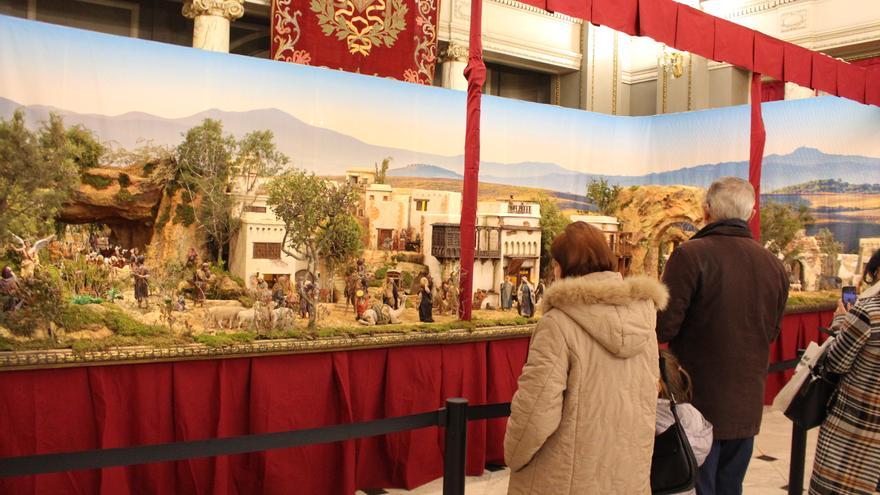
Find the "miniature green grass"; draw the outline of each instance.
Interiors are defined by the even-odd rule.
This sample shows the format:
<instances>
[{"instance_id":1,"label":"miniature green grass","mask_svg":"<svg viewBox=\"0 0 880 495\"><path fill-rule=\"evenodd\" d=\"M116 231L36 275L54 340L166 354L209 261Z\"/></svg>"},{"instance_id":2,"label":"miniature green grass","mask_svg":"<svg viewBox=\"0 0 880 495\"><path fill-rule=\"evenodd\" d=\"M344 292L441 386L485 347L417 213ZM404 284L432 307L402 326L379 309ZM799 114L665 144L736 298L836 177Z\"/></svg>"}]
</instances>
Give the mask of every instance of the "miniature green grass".
<instances>
[{"instance_id":1,"label":"miniature green grass","mask_svg":"<svg viewBox=\"0 0 880 495\"><path fill-rule=\"evenodd\" d=\"M301 325L292 328L253 332L246 331L226 334L174 335L161 326L142 323L110 303L104 303L102 312L92 309L92 305L68 305L58 323L68 331L86 330L90 325L104 325L113 332L112 336L99 339L83 339L74 341L60 342L50 339L22 341L0 337L0 351L18 351L67 348L79 353L104 350L115 347L139 345L160 348L195 343L214 348L218 348L264 340L290 339L353 338L386 334L436 334L459 330L470 332L482 328L529 325L537 322L539 318L526 318L521 316L493 319L476 319L468 322L458 321L431 323L407 323L392 325L319 327L313 331ZM833 304L840 296L836 290L814 293L794 293L789 297L788 310Z\"/></svg>"}]
</instances>

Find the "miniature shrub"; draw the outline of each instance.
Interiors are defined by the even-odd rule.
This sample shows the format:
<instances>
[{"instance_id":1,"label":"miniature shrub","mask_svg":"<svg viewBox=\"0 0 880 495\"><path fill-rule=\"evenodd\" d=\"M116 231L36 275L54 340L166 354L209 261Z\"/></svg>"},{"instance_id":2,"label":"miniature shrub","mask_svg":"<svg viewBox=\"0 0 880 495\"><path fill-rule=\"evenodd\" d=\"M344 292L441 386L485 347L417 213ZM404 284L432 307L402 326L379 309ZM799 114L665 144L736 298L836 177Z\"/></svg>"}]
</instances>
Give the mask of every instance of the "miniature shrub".
<instances>
[{"instance_id":1,"label":"miniature shrub","mask_svg":"<svg viewBox=\"0 0 880 495\"><path fill-rule=\"evenodd\" d=\"M85 294L82 294L74 296L70 299L71 304L76 305L103 304L101 303L105 302L103 298L97 297L91 295Z\"/></svg>"},{"instance_id":2,"label":"miniature shrub","mask_svg":"<svg viewBox=\"0 0 880 495\"><path fill-rule=\"evenodd\" d=\"M129 203L134 201L134 197L126 188L121 188L113 197L120 203Z\"/></svg>"},{"instance_id":3,"label":"miniature shrub","mask_svg":"<svg viewBox=\"0 0 880 495\"><path fill-rule=\"evenodd\" d=\"M401 273L400 279L400 283L399 288L402 289L407 289L412 286L414 277L413 273L406 271Z\"/></svg>"},{"instance_id":4,"label":"miniature shrub","mask_svg":"<svg viewBox=\"0 0 880 495\"><path fill-rule=\"evenodd\" d=\"M156 224L157 229L162 230L167 223L170 219L170 215L171 211L170 205L168 205L157 219Z\"/></svg>"},{"instance_id":5,"label":"miniature shrub","mask_svg":"<svg viewBox=\"0 0 880 495\"><path fill-rule=\"evenodd\" d=\"M0 298L0 306L5 307L13 302L9 299L14 297L18 304L18 309L0 313L0 323L15 334L29 337L33 335L36 329L45 327L48 323L57 321L66 305L58 280L45 270L38 270L34 277L18 280L19 288L14 295L5 295Z\"/></svg>"},{"instance_id":6,"label":"miniature shrub","mask_svg":"<svg viewBox=\"0 0 880 495\"><path fill-rule=\"evenodd\" d=\"M126 188L131 184L131 180L129 175L125 173L120 173L118 177L118 182L121 188Z\"/></svg>"},{"instance_id":7,"label":"miniature shrub","mask_svg":"<svg viewBox=\"0 0 880 495\"><path fill-rule=\"evenodd\" d=\"M81 175L81 182L90 186L96 189L105 189L110 186L113 182L113 180L105 177L86 173Z\"/></svg>"},{"instance_id":8,"label":"miniature shrub","mask_svg":"<svg viewBox=\"0 0 880 495\"><path fill-rule=\"evenodd\" d=\"M74 305L67 305L62 311L56 323L66 330L72 332L81 330L91 325L100 325L104 323L103 315L89 307L80 305L72 304Z\"/></svg>"},{"instance_id":9,"label":"miniature shrub","mask_svg":"<svg viewBox=\"0 0 880 495\"><path fill-rule=\"evenodd\" d=\"M237 344L252 342L255 338L253 334L245 332L236 332L238 333L212 335L208 334L195 335L192 339L196 342L211 347L222 347Z\"/></svg>"},{"instance_id":10,"label":"miniature shrub","mask_svg":"<svg viewBox=\"0 0 880 495\"><path fill-rule=\"evenodd\" d=\"M172 223L178 224L182 224L185 226L190 226L195 220L195 212L192 206L185 204L181 203L176 206L175 211L175 215Z\"/></svg>"},{"instance_id":11,"label":"miniature shrub","mask_svg":"<svg viewBox=\"0 0 880 495\"><path fill-rule=\"evenodd\" d=\"M113 309L104 314L103 319L105 326L117 335L139 337L144 337L161 335L167 332L161 326L144 324L119 310Z\"/></svg>"}]
</instances>

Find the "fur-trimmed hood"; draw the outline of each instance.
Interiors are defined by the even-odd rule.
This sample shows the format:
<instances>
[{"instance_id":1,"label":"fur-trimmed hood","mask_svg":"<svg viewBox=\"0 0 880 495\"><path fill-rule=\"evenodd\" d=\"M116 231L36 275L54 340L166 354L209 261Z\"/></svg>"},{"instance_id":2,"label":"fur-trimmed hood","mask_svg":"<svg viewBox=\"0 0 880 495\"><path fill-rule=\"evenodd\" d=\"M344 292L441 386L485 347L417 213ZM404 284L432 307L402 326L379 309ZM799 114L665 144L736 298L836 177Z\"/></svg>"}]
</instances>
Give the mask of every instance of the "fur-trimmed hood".
<instances>
[{"instance_id":1,"label":"fur-trimmed hood","mask_svg":"<svg viewBox=\"0 0 880 495\"><path fill-rule=\"evenodd\" d=\"M554 307L559 308L574 305L580 305L603 304L617 306L624 306L638 300L652 300L658 311L665 309L669 299L668 289L660 282L652 278L644 276L636 276L625 278L615 272L599 272L580 277L566 278L554 282L546 289L542 302L543 313Z\"/></svg>"},{"instance_id":2,"label":"fur-trimmed hood","mask_svg":"<svg viewBox=\"0 0 880 495\"><path fill-rule=\"evenodd\" d=\"M545 315L552 315L553 308L560 311L614 355L624 358L638 354L654 337L656 322L656 311L666 308L669 297L668 291L662 283L649 277L637 276L624 279L620 274L613 272L600 272L584 276L562 279L551 284L545 292L542 302L542 309Z\"/></svg>"}]
</instances>

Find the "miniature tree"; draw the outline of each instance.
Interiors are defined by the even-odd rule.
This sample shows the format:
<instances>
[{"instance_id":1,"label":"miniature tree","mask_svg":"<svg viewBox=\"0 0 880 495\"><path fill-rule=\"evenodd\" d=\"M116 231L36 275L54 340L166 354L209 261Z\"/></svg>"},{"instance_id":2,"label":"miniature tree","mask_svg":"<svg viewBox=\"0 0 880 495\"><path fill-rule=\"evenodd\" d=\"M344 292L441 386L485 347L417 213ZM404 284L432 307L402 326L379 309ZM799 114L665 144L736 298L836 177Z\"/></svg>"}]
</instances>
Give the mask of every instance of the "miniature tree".
<instances>
[{"instance_id":1,"label":"miniature tree","mask_svg":"<svg viewBox=\"0 0 880 495\"><path fill-rule=\"evenodd\" d=\"M822 228L815 234L821 251L826 255L825 271L829 275L833 276L837 274L838 267L837 256L843 252L843 244L836 241L834 234L827 228Z\"/></svg>"},{"instance_id":2,"label":"miniature tree","mask_svg":"<svg viewBox=\"0 0 880 495\"><path fill-rule=\"evenodd\" d=\"M337 184L329 182L310 173L294 169L272 180L268 187L269 198L268 203L275 214L285 224L285 232L282 244L282 251L289 256L307 262L307 270L312 274L316 273L319 260L347 256L337 250L359 248L360 236L351 225L356 222L351 213L357 200L357 191L348 184ZM314 328L316 321L316 310L311 310L310 314L309 327ZM311 294L304 294L308 303L312 308L317 308L317 301L313 300Z\"/></svg>"},{"instance_id":3,"label":"miniature tree","mask_svg":"<svg viewBox=\"0 0 880 495\"><path fill-rule=\"evenodd\" d=\"M187 190L189 199L193 201L198 198L195 219L200 229L204 230L216 260L222 265L225 261L225 248L239 229L243 208L253 201L257 193L257 179L275 174L288 161L287 157L276 151L271 131L254 131L238 142L230 135L224 135L221 122L206 118L202 124L189 130L185 136L184 142L178 146L176 155L178 168L176 182ZM237 189L230 184L241 177L243 187Z\"/></svg>"},{"instance_id":4,"label":"miniature tree","mask_svg":"<svg viewBox=\"0 0 880 495\"><path fill-rule=\"evenodd\" d=\"M318 240L323 260L327 269L328 276L326 281L329 285L328 289L332 289L332 277L346 266L350 265L364 251L362 242L363 232L361 225L354 216L347 215L339 217L338 221L328 224L327 228L322 230Z\"/></svg>"},{"instance_id":5,"label":"miniature tree","mask_svg":"<svg viewBox=\"0 0 880 495\"><path fill-rule=\"evenodd\" d=\"M559 233L561 233L570 222L569 217L563 214L554 200L546 196L544 196L538 199L541 215L540 223L541 229L541 247L540 251L541 261L541 265L544 269L546 275L551 265L550 247L553 240Z\"/></svg>"},{"instance_id":6,"label":"miniature tree","mask_svg":"<svg viewBox=\"0 0 880 495\"><path fill-rule=\"evenodd\" d=\"M53 113L36 133L27 129L22 111L16 111L10 120L0 119L0 232L5 237L12 233L27 239L53 232L55 220L64 201L69 198L79 181L72 149L67 132L60 117Z\"/></svg>"},{"instance_id":7,"label":"miniature tree","mask_svg":"<svg viewBox=\"0 0 880 495\"><path fill-rule=\"evenodd\" d=\"M392 159L391 157L387 157L382 160L381 168L378 164L374 164L375 174L375 183L380 184L386 184L386 177L389 166Z\"/></svg>"},{"instance_id":8,"label":"miniature tree","mask_svg":"<svg viewBox=\"0 0 880 495\"><path fill-rule=\"evenodd\" d=\"M789 205L771 202L762 207L760 212L761 226L761 237L768 249L777 256L781 256L784 262L788 262L794 260L800 252L798 248L793 245L794 240L799 232L814 221L806 205L801 205L796 208Z\"/></svg>"},{"instance_id":9,"label":"miniature tree","mask_svg":"<svg viewBox=\"0 0 880 495\"><path fill-rule=\"evenodd\" d=\"M598 210L601 213L605 215L612 215L616 208L617 198L621 190L620 186L616 185L611 186L606 179L592 179L587 186L586 196Z\"/></svg>"}]
</instances>

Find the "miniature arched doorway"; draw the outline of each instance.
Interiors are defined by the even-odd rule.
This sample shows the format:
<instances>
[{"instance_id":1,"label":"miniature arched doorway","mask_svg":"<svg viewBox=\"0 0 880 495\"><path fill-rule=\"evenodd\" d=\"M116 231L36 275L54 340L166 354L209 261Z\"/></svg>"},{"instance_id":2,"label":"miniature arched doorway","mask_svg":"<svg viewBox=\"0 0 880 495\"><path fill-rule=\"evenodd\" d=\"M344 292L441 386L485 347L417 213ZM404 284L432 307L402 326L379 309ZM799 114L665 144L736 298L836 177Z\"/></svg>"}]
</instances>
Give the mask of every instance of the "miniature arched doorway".
<instances>
[{"instance_id":1,"label":"miniature arched doorway","mask_svg":"<svg viewBox=\"0 0 880 495\"><path fill-rule=\"evenodd\" d=\"M666 224L656 232L653 252L656 253L656 262L657 276L662 275L666 264L673 251L682 243L692 237L698 230L694 224L686 219L673 219L675 220Z\"/></svg>"},{"instance_id":2,"label":"miniature arched doorway","mask_svg":"<svg viewBox=\"0 0 880 495\"><path fill-rule=\"evenodd\" d=\"M796 291L802 291L805 286L805 268L803 262L800 260L797 259L789 261L786 265L786 270L789 275L789 279L791 290Z\"/></svg>"}]
</instances>

